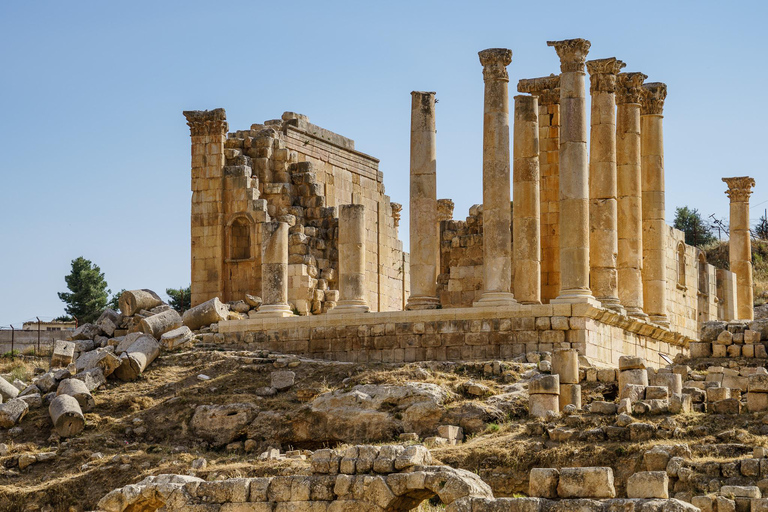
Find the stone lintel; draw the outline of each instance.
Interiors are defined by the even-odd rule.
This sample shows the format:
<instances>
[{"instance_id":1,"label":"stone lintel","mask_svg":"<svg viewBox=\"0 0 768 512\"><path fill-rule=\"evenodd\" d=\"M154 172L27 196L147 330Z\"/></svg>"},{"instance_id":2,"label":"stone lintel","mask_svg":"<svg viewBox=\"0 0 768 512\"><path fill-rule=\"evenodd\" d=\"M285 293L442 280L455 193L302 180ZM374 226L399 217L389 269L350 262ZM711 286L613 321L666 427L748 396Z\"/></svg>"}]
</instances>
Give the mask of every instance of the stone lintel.
<instances>
[{"instance_id":1,"label":"stone lintel","mask_svg":"<svg viewBox=\"0 0 768 512\"><path fill-rule=\"evenodd\" d=\"M722 178L722 181L726 183L729 187L726 193L731 201L732 202L747 202L752 193L752 189L755 185L755 180L751 177L746 176L740 177Z\"/></svg>"},{"instance_id":2,"label":"stone lintel","mask_svg":"<svg viewBox=\"0 0 768 512\"><path fill-rule=\"evenodd\" d=\"M642 88L644 80L649 77L641 72L624 72L617 75L616 92L616 100L617 104L627 104L631 103L640 104L643 93Z\"/></svg>"},{"instance_id":3,"label":"stone lintel","mask_svg":"<svg viewBox=\"0 0 768 512\"><path fill-rule=\"evenodd\" d=\"M616 77L620 70L627 65L614 57L591 60L586 62L586 68L590 75L591 93L600 92L614 93L616 90Z\"/></svg>"},{"instance_id":4,"label":"stone lintel","mask_svg":"<svg viewBox=\"0 0 768 512\"><path fill-rule=\"evenodd\" d=\"M665 99L667 95L667 85L659 82L653 82L651 83L645 83L642 87L643 93L641 99L641 115L662 115L664 106Z\"/></svg>"},{"instance_id":5,"label":"stone lintel","mask_svg":"<svg viewBox=\"0 0 768 512\"><path fill-rule=\"evenodd\" d=\"M226 120L226 113L223 107L211 110L203 110L183 111L192 136L203 135L225 135L228 129L228 124Z\"/></svg>"},{"instance_id":6,"label":"stone lintel","mask_svg":"<svg viewBox=\"0 0 768 512\"><path fill-rule=\"evenodd\" d=\"M539 105L546 105L559 104L560 96L560 76L552 74L550 76L528 79L523 79L518 82L517 91L523 93L528 93L539 98Z\"/></svg>"},{"instance_id":7,"label":"stone lintel","mask_svg":"<svg viewBox=\"0 0 768 512\"><path fill-rule=\"evenodd\" d=\"M480 61L483 67L483 76L485 81L492 80L510 81L506 67L511 63L512 57L512 50L503 48L492 48L483 50L478 53Z\"/></svg>"},{"instance_id":8,"label":"stone lintel","mask_svg":"<svg viewBox=\"0 0 768 512\"><path fill-rule=\"evenodd\" d=\"M585 60L591 46L591 42L582 38L569 39L558 41L547 41L548 46L554 47L561 62L561 72L583 72L585 63Z\"/></svg>"}]
</instances>

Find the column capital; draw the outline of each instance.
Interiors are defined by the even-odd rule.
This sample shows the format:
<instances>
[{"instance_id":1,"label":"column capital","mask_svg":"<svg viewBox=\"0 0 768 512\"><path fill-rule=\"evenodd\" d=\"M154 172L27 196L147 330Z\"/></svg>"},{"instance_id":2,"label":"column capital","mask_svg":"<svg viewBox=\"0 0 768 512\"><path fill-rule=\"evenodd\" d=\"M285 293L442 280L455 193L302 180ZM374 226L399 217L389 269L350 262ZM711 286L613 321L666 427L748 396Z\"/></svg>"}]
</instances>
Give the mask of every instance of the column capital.
<instances>
[{"instance_id":1,"label":"column capital","mask_svg":"<svg viewBox=\"0 0 768 512\"><path fill-rule=\"evenodd\" d=\"M391 202L390 204L392 213L393 223L395 228L399 227L401 217L401 213L403 206L399 203Z\"/></svg>"},{"instance_id":2,"label":"column capital","mask_svg":"<svg viewBox=\"0 0 768 512\"><path fill-rule=\"evenodd\" d=\"M616 77L620 70L627 65L614 57L609 58L592 60L586 62L586 66L587 70L590 75L591 93L599 92L616 93Z\"/></svg>"},{"instance_id":3,"label":"column capital","mask_svg":"<svg viewBox=\"0 0 768 512\"><path fill-rule=\"evenodd\" d=\"M218 108L213 110L195 111L183 111L192 136L205 135L225 135L228 129L228 124L226 120L226 114L224 108Z\"/></svg>"},{"instance_id":4,"label":"column capital","mask_svg":"<svg viewBox=\"0 0 768 512\"><path fill-rule=\"evenodd\" d=\"M641 115L647 115L652 114L659 115L663 114L664 103L667 95L667 85L659 82L653 82L651 83L647 83L642 86L641 107Z\"/></svg>"},{"instance_id":5,"label":"column capital","mask_svg":"<svg viewBox=\"0 0 768 512\"><path fill-rule=\"evenodd\" d=\"M523 93L528 93L539 98L539 105L559 104L560 92L559 88L560 80L560 76L552 74L550 76L528 79L523 79L518 82L517 91Z\"/></svg>"},{"instance_id":6,"label":"column capital","mask_svg":"<svg viewBox=\"0 0 768 512\"><path fill-rule=\"evenodd\" d=\"M555 48L555 50L561 62L561 72L583 72L585 63L585 60L591 46L591 42L581 38L572 39L557 41L548 41L547 45Z\"/></svg>"},{"instance_id":7,"label":"column capital","mask_svg":"<svg viewBox=\"0 0 768 512\"><path fill-rule=\"evenodd\" d=\"M626 104L633 103L638 104L641 102L643 81L647 79L647 75L639 72L631 72L627 73L620 73L617 75L616 92L616 100L617 104Z\"/></svg>"},{"instance_id":8,"label":"column capital","mask_svg":"<svg viewBox=\"0 0 768 512\"><path fill-rule=\"evenodd\" d=\"M497 48L483 50L478 53L480 61L483 67L483 76L485 81L493 80L510 81L506 67L511 63L512 57L512 53L511 49Z\"/></svg>"},{"instance_id":9,"label":"column capital","mask_svg":"<svg viewBox=\"0 0 768 512\"><path fill-rule=\"evenodd\" d=\"M725 193L732 202L747 202L752 193L752 189L755 185L755 180L751 177L746 176L740 177L722 178L722 181L726 183L729 188Z\"/></svg>"},{"instance_id":10,"label":"column capital","mask_svg":"<svg viewBox=\"0 0 768 512\"><path fill-rule=\"evenodd\" d=\"M449 221L453 220L454 204L453 200L449 199L437 199L438 215L438 221Z\"/></svg>"}]
</instances>

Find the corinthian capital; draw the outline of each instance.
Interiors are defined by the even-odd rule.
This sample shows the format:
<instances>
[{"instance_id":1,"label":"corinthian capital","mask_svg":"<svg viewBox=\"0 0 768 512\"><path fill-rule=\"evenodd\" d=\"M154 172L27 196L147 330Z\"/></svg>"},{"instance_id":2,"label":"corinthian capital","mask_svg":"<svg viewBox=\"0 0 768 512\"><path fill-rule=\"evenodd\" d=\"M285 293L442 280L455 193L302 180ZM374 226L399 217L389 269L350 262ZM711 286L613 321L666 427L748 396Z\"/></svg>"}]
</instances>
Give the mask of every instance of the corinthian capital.
<instances>
[{"instance_id":1,"label":"corinthian capital","mask_svg":"<svg viewBox=\"0 0 768 512\"><path fill-rule=\"evenodd\" d=\"M726 183L729 187L726 193L731 201L732 202L748 202L750 196L752 192L752 189L755 185L755 181L752 177L742 177L722 178L722 181Z\"/></svg>"},{"instance_id":2,"label":"corinthian capital","mask_svg":"<svg viewBox=\"0 0 768 512\"><path fill-rule=\"evenodd\" d=\"M494 80L509 81L508 73L506 67L511 63L512 57L512 53L511 49L495 48L483 50L478 53L480 61L483 67L483 76L485 81Z\"/></svg>"},{"instance_id":3,"label":"corinthian capital","mask_svg":"<svg viewBox=\"0 0 768 512\"><path fill-rule=\"evenodd\" d=\"M614 57L609 58L592 60L586 62L586 68L590 75L591 93L600 92L614 93L616 90L616 77L620 70L627 65Z\"/></svg>"},{"instance_id":4,"label":"corinthian capital","mask_svg":"<svg viewBox=\"0 0 768 512\"><path fill-rule=\"evenodd\" d=\"M561 72L583 72L586 57L592 44L587 40L578 38L559 41L548 41L546 45L554 47L561 62Z\"/></svg>"},{"instance_id":5,"label":"corinthian capital","mask_svg":"<svg viewBox=\"0 0 768 512\"><path fill-rule=\"evenodd\" d=\"M643 82L648 76L639 72L631 72L629 73L621 73L617 75L616 94L616 104L640 103L643 92Z\"/></svg>"},{"instance_id":6,"label":"corinthian capital","mask_svg":"<svg viewBox=\"0 0 768 512\"><path fill-rule=\"evenodd\" d=\"M400 220L401 218L402 204L393 202L390 203L391 207L392 215L394 226L395 228L399 227Z\"/></svg>"},{"instance_id":7,"label":"corinthian capital","mask_svg":"<svg viewBox=\"0 0 768 512\"><path fill-rule=\"evenodd\" d=\"M183 114L186 118L192 136L203 135L225 135L228 129L228 124L226 120L226 114L224 108L218 108L213 110L197 111L184 111Z\"/></svg>"},{"instance_id":8,"label":"corinthian capital","mask_svg":"<svg viewBox=\"0 0 768 512\"><path fill-rule=\"evenodd\" d=\"M523 79L518 82L517 91L523 93L528 93L539 98L539 105L558 104L560 95L559 85L561 76L552 74L550 76L528 79Z\"/></svg>"},{"instance_id":9,"label":"corinthian capital","mask_svg":"<svg viewBox=\"0 0 768 512\"><path fill-rule=\"evenodd\" d=\"M643 93L641 99L641 114L655 114L659 115L663 114L664 103L667 95L667 85L663 83L647 83L642 86Z\"/></svg>"}]
</instances>

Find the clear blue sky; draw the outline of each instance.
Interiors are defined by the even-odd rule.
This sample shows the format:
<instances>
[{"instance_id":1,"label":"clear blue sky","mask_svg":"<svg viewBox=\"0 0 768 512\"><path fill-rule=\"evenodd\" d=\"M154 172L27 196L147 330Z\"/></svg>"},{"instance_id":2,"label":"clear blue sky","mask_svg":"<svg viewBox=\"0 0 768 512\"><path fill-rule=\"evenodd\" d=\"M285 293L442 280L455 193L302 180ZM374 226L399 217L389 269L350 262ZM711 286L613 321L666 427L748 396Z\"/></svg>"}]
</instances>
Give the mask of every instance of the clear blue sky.
<instances>
[{"instance_id":1,"label":"clear blue sky","mask_svg":"<svg viewBox=\"0 0 768 512\"><path fill-rule=\"evenodd\" d=\"M767 109L763 89L766 82L765 2L460 2L438 1L349 2L133 1L129 2L79 1L1 2L0 7L0 249L0 326L64 313L56 291L64 291L71 260L81 255L100 265L112 290L148 287L160 291L189 284L190 148L182 109L226 108L231 129L243 129L289 110L306 114L314 123L354 139L359 150L380 158L388 194L397 202L408 204L410 90L437 90L438 195L455 199L455 218L463 218L472 204L481 202L482 78L477 51L491 47L512 48L511 81L559 72L557 57L545 41L583 36L593 42L589 58L618 57L628 64L626 71L641 71L670 87L665 110L667 217L670 222L676 206L686 205L727 218L728 204L720 177L750 174L758 180L751 204L768 201L768 174L764 156ZM404 209L400 237L407 238L408 216ZM753 221L768 203L752 208Z\"/></svg>"}]
</instances>

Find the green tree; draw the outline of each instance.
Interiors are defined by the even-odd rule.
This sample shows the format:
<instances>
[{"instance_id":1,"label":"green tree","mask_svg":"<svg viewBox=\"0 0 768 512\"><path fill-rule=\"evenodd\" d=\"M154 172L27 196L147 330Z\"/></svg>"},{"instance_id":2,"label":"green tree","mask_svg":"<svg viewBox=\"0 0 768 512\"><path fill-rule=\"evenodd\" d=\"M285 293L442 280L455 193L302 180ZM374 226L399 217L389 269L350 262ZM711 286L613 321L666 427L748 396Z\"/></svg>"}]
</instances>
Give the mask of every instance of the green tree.
<instances>
[{"instance_id":1,"label":"green tree","mask_svg":"<svg viewBox=\"0 0 768 512\"><path fill-rule=\"evenodd\" d=\"M113 295L112 296L109 300L107 307L115 311L119 311L119 299L122 294L126 291L125 289L121 289L121 290Z\"/></svg>"},{"instance_id":2,"label":"green tree","mask_svg":"<svg viewBox=\"0 0 768 512\"><path fill-rule=\"evenodd\" d=\"M168 304L175 310L180 313L182 313L191 308L191 286L187 286L186 288L181 288L177 289L169 288L165 290L169 298Z\"/></svg>"},{"instance_id":3,"label":"green tree","mask_svg":"<svg viewBox=\"0 0 768 512\"><path fill-rule=\"evenodd\" d=\"M768 241L768 213L762 215L755 226L754 233L756 238L760 240Z\"/></svg>"},{"instance_id":4,"label":"green tree","mask_svg":"<svg viewBox=\"0 0 768 512\"><path fill-rule=\"evenodd\" d=\"M709 244L715 240L711 226L703 220L697 209L690 209L686 206L676 208L673 227L684 232L686 244L699 247Z\"/></svg>"},{"instance_id":5,"label":"green tree","mask_svg":"<svg viewBox=\"0 0 768 512\"><path fill-rule=\"evenodd\" d=\"M64 278L70 292L59 292L58 297L66 304L65 312L76 318L79 324L95 321L107 305L107 299L110 291L99 267L81 256L71 262L72 272Z\"/></svg>"}]
</instances>

